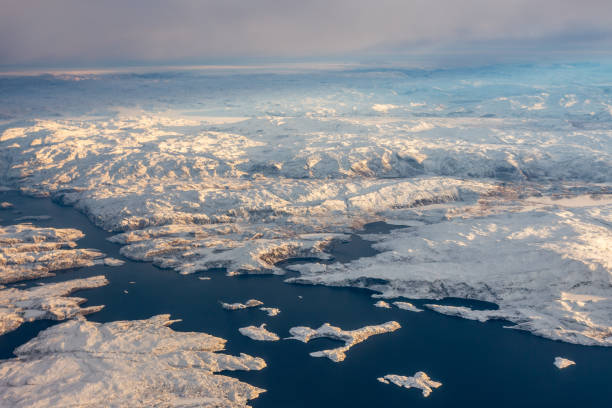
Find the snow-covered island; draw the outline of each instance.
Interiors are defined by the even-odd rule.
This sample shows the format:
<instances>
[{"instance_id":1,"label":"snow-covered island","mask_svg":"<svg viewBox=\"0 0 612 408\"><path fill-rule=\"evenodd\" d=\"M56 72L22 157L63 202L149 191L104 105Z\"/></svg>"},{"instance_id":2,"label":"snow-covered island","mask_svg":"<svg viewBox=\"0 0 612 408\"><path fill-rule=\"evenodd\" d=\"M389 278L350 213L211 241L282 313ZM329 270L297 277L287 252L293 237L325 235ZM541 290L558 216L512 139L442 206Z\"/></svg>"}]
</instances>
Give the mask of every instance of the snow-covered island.
<instances>
[{"instance_id":1,"label":"snow-covered island","mask_svg":"<svg viewBox=\"0 0 612 408\"><path fill-rule=\"evenodd\" d=\"M393 383L398 386L406 388L416 388L421 389L424 397L428 397L431 393L433 388L441 387L443 383L432 380L426 373L420 371L414 374L416 375L410 377L391 374L386 375L377 379L380 382L387 384Z\"/></svg>"},{"instance_id":2,"label":"snow-covered island","mask_svg":"<svg viewBox=\"0 0 612 408\"><path fill-rule=\"evenodd\" d=\"M382 300L380 300L375 303L374 304L375 307L382 308L387 308L387 309L391 308L390 304L389 303Z\"/></svg>"},{"instance_id":3,"label":"snow-covered island","mask_svg":"<svg viewBox=\"0 0 612 408\"><path fill-rule=\"evenodd\" d=\"M90 278L69 280L64 282L44 284L27 289L8 288L0 289L0 335L16 329L24 323L42 319L63 320L93 313L102 309L104 305L83 307L78 306L87 300L79 297L67 297L71 293L78 290L95 288L108 284L108 280L103 276L95 276Z\"/></svg>"},{"instance_id":4,"label":"snow-covered island","mask_svg":"<svg viewBox=\"0 0 612 408\"><path fill-rule=\"evenodd\" d=\"M47 329L15 351L16 358L0 361L0 406L16 407L105 406L152 406L193 407L208 406L234 408L246 407L248 400L255 398L264 390L250 385L228 376L216 373L238 370L260 370L267 366L264 360L244 354L234 356L218 353L224 349L225 340L204 333L176 332L167 327L174 322L167 315L159 315L146 320L120 321L102 324L83 320L72 320Z\"/></svg>"},{"instance_id":5,"label":"snow-covered island","mask_svg":"<svg viewBox=\"0 0 612 408\"><path fill-rule=\"evenodd\" d=\"M576 364L574 361L565 358L559 357L555 357L553 364L560 370Z\"/></svg>"},{"instance_id":6,"label":"snow-covered island","mask_svg":"<svg viewBox=\"0 0 612 408\"><path fill-rule=\"evenodd\" d=\"M230 303L220 302L223 309L230 310L237 310L257 307L263 305L264 303L258 300L254 299L250 299L244 303Z\"/></svg>"},{"instance_id":7,"label":"snow-covered island","mask_svg":"<svg viewBox=\"0 0 612 408\"><path fill-rule=\"evenodd\" d=\"M264 312L267 313L268 316L273 317L278 315L282 311L278 308L270 307L260 307L259 309Z\"/></svg>"},{"instance_id":8,"label":"snow-covered island","mask_svg":"<svg viewBox=\"0 0 612 408\"><path fill-rule=\"evenodd\" d=\"M266 324L265 323L258 326L250 326L239 328L239 332L243 335L248 337L254 340L261 341L276 341L280 339L277 334L269 331L265 328Z\"/></svg>"},{"instance_id":9,"label":"snow-covered island","mask_svg":"<svg viewBox=\"0 0 612 408\"><path fill-rule=\"evenodd\" d=\"M400 301L396 301L392 303L400 309L415 312L422 312L423 310L415 306L412 303L408 302Z\"/></svg>"},{"instance_id":10,"label":"snow-covered island","mask_svg":"<svg viewBox=\"0 0 612 408\"><path fill-rule=\"evenodd\" d=\"M355 345L364 341L374 335L392 332L400 328L400 324L395 321L390 321L383 324L368 326L354 330L346 331L326 323L321 326L316 330L305 326L299 326L289 329L292 336L287 338L301 341L306 343L313 339L322 337L344 341L346 345L336 348L309 353L314 357L326 357L335 362L343 361L346 357L346 352Z\"/></svg>"}]
</instances>

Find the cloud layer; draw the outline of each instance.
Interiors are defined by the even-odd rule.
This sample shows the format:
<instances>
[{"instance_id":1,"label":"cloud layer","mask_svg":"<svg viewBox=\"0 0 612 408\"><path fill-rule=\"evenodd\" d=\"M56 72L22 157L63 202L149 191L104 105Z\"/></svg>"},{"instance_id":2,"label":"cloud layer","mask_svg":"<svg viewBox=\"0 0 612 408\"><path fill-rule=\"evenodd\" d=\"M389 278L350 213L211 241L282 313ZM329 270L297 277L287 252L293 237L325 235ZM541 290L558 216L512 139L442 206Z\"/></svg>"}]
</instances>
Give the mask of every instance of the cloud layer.
<instances>
[{"instance_id":1,"label":"cloud layer","mask_svg":"<svg viewBox=\"0 0 612 408\"><path fill-rule=\"evenodd\" d=\"M333 55L412 52L444 48L476 51L499 44L520 49L533 43L543 48L568 48L600 47L611 44L612 4L609 0L511 0L503 1L481 0L369 0L312 0L308 1L280 0L173 0L53 0L4 0L0 17L0 65L56 63L93 63L117 61L175 61L188 59L204 61L217 58L264 57L319 57Z\"/></svg>"}]
</instances>

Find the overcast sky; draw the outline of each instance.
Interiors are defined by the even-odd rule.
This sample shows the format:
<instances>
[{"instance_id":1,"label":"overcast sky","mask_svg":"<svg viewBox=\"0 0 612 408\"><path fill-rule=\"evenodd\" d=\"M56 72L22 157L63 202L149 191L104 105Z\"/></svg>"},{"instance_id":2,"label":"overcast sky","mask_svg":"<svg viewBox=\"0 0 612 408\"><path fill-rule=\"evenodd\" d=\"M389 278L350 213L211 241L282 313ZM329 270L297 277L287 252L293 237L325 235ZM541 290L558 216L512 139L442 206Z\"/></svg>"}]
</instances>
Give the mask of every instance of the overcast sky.
<instances>
[{"instance_id":1,"label":"overcast sky","mask_svg":"<svg viewBox=\"0 0 612 408\"><path fill-rule=\"evenodd\" d=\"M73 64L78 65L132 62L212 61L226 58L342 58L348 55L408 55L444 49L467 54L474 53L513 54L555 51L612 50L612 0L299 0L0 0L0 65Z\"/></svg>"}]
</instances>

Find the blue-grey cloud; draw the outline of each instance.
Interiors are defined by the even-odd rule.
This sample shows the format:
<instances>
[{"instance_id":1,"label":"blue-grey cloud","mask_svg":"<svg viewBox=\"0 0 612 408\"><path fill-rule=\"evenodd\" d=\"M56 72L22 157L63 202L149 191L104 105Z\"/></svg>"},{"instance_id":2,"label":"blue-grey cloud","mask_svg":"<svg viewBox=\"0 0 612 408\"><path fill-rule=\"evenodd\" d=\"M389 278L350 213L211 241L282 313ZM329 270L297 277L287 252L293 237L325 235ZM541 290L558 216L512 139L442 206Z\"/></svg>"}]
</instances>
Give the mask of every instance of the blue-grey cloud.
<instances>
[{"instance_id":1,"label":"blue-grey cloud","mask_svg":"<svg viewBox=\"0 0 612 408\"><path fill-rule=\"evenodd\" d=\"M59 63L98 63L108 61L147 61L208 60L216 58L257 57L318 57L330 55L425 52L438 49L471 51L495 47L521 48L536 44L541 48L562 48L583 49L587 47L604 48L612 43L612 1L608 0L368 0L62 0L3 0L0 15L0 65Z\"/></svg>"}]
</instances>

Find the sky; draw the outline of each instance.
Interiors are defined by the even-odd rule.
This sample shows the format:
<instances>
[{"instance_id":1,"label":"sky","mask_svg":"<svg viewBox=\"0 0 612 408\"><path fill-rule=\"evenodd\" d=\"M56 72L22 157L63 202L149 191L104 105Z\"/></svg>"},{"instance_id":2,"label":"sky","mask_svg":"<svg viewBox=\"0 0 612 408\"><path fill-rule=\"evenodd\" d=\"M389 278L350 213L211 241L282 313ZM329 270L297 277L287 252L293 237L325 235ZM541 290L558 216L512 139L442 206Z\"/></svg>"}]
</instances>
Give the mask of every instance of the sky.
<instances>
[{"instance_id":1,"label":"sky","mask_svg":"<svg viewBox=\"0 0 612 408\"><path fill-rule=\"evenodd\" d=\"M329 58L339 60L350 57L373 58L434 54L449 54L458 59L476 55L494 58L509 56L529 56L537 58L556 53L604 53L612 51L612 0L299 0L0 0L0 66L57 65L93 66L102 64L236 61L254 59L306 59Z\"/></svg>"}]
</instances>

